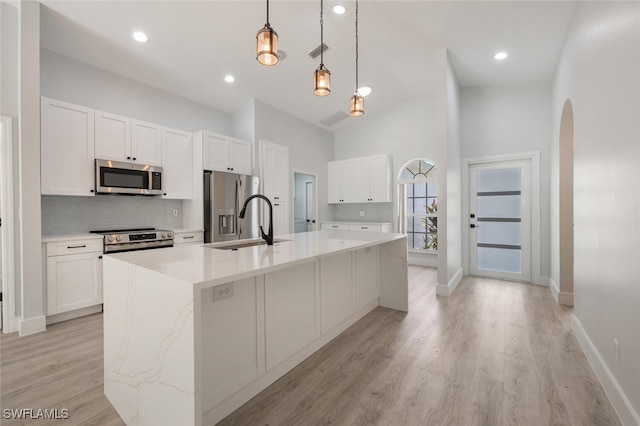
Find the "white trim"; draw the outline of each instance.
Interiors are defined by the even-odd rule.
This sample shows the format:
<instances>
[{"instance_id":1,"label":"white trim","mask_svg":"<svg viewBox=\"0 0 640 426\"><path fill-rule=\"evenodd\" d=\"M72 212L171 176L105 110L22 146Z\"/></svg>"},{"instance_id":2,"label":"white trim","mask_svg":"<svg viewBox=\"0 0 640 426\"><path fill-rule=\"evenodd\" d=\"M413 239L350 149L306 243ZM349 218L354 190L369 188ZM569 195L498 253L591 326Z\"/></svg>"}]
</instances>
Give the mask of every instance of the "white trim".
<instances>
[{"instance_id":1,"label":"white trim","mask_svg":"<svg viewBox=\"0 0 640 426\"><path fill-rule=\"evenodd\" d=\"M49 325L64 321L81 317L101 312L103 311L103 305L101 304L83 308L58 314L51 315L46 317L46 324Z\"/></svg>"},{"instance_id":2,"label":"white trim","mask_svg":"<svg viewBox=\"0 0 640 426\"><path fill-rule=\"evenodd\" d=\"M15 314L15 266L14 243L14 208L13 197L14 193L13 186L13 144L12 121L11 117L5 116L0 116L0 122L2 130L1 140L2 144L0 156L2 177L0 179L2 183L1 194L2 199L0 213L3 222L2 227L2 288L3 298L2 323L4 332L13 332L18 331L19 318Z\"/></svg>"},{"instance_id":3,"label":"white trim","mask_svg":"<svg viewBox=\"0 0 640 426\"><path fill-rule=\"evenodd\" d=\"M559 303L559 297L558 299L559 290L557 285L553 279L554 278L549 277L549 287L553 297L556 303Z\"/></svg>"},{"instance_id":4,"label":"white trim","mask_svg":"<svg viewBox=\"0 0 640 426\"><path fill-rule=\"evenodd\" d=\"M438 268L437 260L437 256L436 252L427 253L425 252L419 252L408 250L408 264L413 265L417 265Z\"/></svg>"},{"instance_id":5,"label":"white trim","mask_svg":"<svg viewBox=\"0 0 640 426\"><path fill-rule=\"evenodd\" d=\"M463 268L459 268L458 270L447 284L443 285L438 283L436 286L436 296L450 296L453 292L460 282L463 276Z\"/></svg>"},{"instance_id":6,"label":"white trim","mask_svg":"<svg viewBox=\"0 0 640 426\"><path fill-rule=\"evenodd\" d=\"M312 230L320 230L320 222L318 219L318 175L317 173L299 169L292 169L292 178L291 182L293 183L290 187L290 198L291 202L290 211L290 217L292 229L291 230L295 233L295 228L294 224L295 218L294 214L295 212L295 177L296 173L311 176L313 177L313 214L315 223Z\"/></svg>"},{"instance_id":7,"label":"white trim","mask_svg":"<svg viewBox=\"0 0 640 426\"><path fill-rule=\"evenodd\" d=\"M572 293L560 292L557 284L550 276L548 279L549 283L549 287L555 300L557 304L568 306L574 306L574 294Z\"/></svg>"},{"instance_id":8,"label":"white trim","mask_svg":"<svg viewBox=\"0 0 640 426\"><path fill-rule=\"evenodd\" d=\"M531 283L537 284L543 282L540 271L541 260L540 247L540 208L541 204L540 185L540 151L527 152L469 158L462 159L462 208L463 216L462 249L464 274L469 276L469 229L466 225L466 221L469 216L469 169L471 165L495 162L519 160L531 160L531 209Z\"/></svg>"},{"instance_id":9,"label":"white trim","mask_svg":"<svg viewBox=\"0 0 640 426\"><path fill-rule=\"evenodd\" d=\"M35 317L19 321L19 334L21 337L42 332L46 330L46 318L43 314Z\"/></svg>"},{"instance_id":10,"label":"white trim","mask_svg":"<svg viewBox=\"0 0 640 426\"><path fill-rule=\"evenodd\" d=\"M611 371L607 365L591 339L576 316L572 314L572 329L580 345L603 388L622 424L630 426L633 425L640 425L640 415L635 410Z\"/></svg>"}]
</instances>

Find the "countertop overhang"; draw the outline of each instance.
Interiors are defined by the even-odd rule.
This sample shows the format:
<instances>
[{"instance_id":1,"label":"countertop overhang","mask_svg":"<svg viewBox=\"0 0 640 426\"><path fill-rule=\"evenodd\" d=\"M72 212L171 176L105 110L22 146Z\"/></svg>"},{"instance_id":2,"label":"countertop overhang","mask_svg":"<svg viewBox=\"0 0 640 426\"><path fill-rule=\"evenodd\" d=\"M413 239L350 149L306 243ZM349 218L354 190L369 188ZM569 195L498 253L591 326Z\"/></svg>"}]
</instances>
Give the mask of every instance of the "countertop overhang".
<instances>
[{"instance_id":1,"label":"countertop overhang","mask_svg":"<svg viewBox=\"0 0 640 426\"><path fill-rule=\"evenodd\" d=\"M270 272L326 256L373 246L405 238L404 234L324 230L310 232L280 235L276 239L289 240L277 243L272 246L262 245L240 248L236 250L220 250L215 248L226 243L213 243L209 244L176 246L168 248L112 254L104 257L110 257L175 278L199 288L205 288Z\"/></svg>"}]
</instances>

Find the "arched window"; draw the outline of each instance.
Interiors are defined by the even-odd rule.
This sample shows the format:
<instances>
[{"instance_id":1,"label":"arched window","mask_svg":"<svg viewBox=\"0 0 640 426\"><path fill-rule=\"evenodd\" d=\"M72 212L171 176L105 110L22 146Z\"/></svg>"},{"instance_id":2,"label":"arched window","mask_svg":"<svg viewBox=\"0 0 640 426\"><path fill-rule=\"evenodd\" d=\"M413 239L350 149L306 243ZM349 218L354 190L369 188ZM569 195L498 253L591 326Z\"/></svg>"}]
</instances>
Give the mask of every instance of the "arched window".
<instances>
[{"instance_id":1,"label":"arched window","mask_svg":"<svg viewBox=\"0 0 640 426\"><path fill-rule=\"evenodd\" d=\"M435 252L438 246L437 233L437 178L438 174L436 164L426 159L414 159L403 166L398 175L399 191L399 215L400 233L407 233L408 247L409 251L418 252Z\"/></svg>"}]
</instances>

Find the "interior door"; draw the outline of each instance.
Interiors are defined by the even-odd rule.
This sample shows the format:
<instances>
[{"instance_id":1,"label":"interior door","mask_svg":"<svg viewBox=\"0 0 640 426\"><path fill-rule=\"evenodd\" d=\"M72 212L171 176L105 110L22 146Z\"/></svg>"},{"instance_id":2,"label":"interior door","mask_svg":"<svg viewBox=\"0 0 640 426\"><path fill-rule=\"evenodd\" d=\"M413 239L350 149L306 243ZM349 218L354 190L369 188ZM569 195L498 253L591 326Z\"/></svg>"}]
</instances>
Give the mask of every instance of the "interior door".
<instances>
[{"instance_id":1,"label":"interior door","mask_svg":"<svg viewBox=\"0 0 640 426\"><path fill-rule=\"evenodd\" d=\"M526 160L498 162L471 165L469 171L469 232L470 274L479 276L525 281L531 282L531 206L530 161Z\"/></svg>"},{"instance_id":2,"label":"interior door","mask_svg":"<svg viewBox=\"0 0 640 426\"><path fill-rule=\"evenodd\" d=\"M313 202L314 198L313 195L313 191L314 181L305 183L305 208L306 230L307 232L314 231L315 226L314 209Z\"/></svg>"}]
</instances>

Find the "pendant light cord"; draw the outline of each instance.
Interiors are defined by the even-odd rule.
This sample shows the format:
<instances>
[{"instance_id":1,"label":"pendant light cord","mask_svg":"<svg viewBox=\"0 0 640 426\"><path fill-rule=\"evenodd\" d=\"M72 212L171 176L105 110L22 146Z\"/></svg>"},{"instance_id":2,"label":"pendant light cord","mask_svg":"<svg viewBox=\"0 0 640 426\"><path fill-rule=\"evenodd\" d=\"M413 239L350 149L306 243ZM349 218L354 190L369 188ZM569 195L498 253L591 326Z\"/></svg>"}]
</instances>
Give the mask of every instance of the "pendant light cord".
<instances>
[{"instance_id":1,"label":"pendant light cord","mask_svg":"<svg viewBox=\"0 0 640 426\"><path fill-rule=\"evenodd\" d=\"M321 51L321 59L320 68L322 68L324 64L323 63L323 54L324 50L323 35L323 0L321 0L321 12L320 16L321 32L321 43L320 47Z\"/></svg>"},{"instance_id":2,"label":"pendant light cord","mask_svg":"<svg viewBox=\"0 0 640 426\"><path fill-rule=\"evenodd\" d=\"M269 19L269 0L266 0L266 26L268 27L270 26Z\"/></svg>"},{"instance_id":3,"label":"pendant light cord","mask_svg":"<svg viewBox=\"0 0 640 426\"><path fill-rule=\"evenodd\" d=\"M356 93L358 93L358 0L356 0L355 23L355 31L356 51Z\"/></svg>"}]
</instances>

